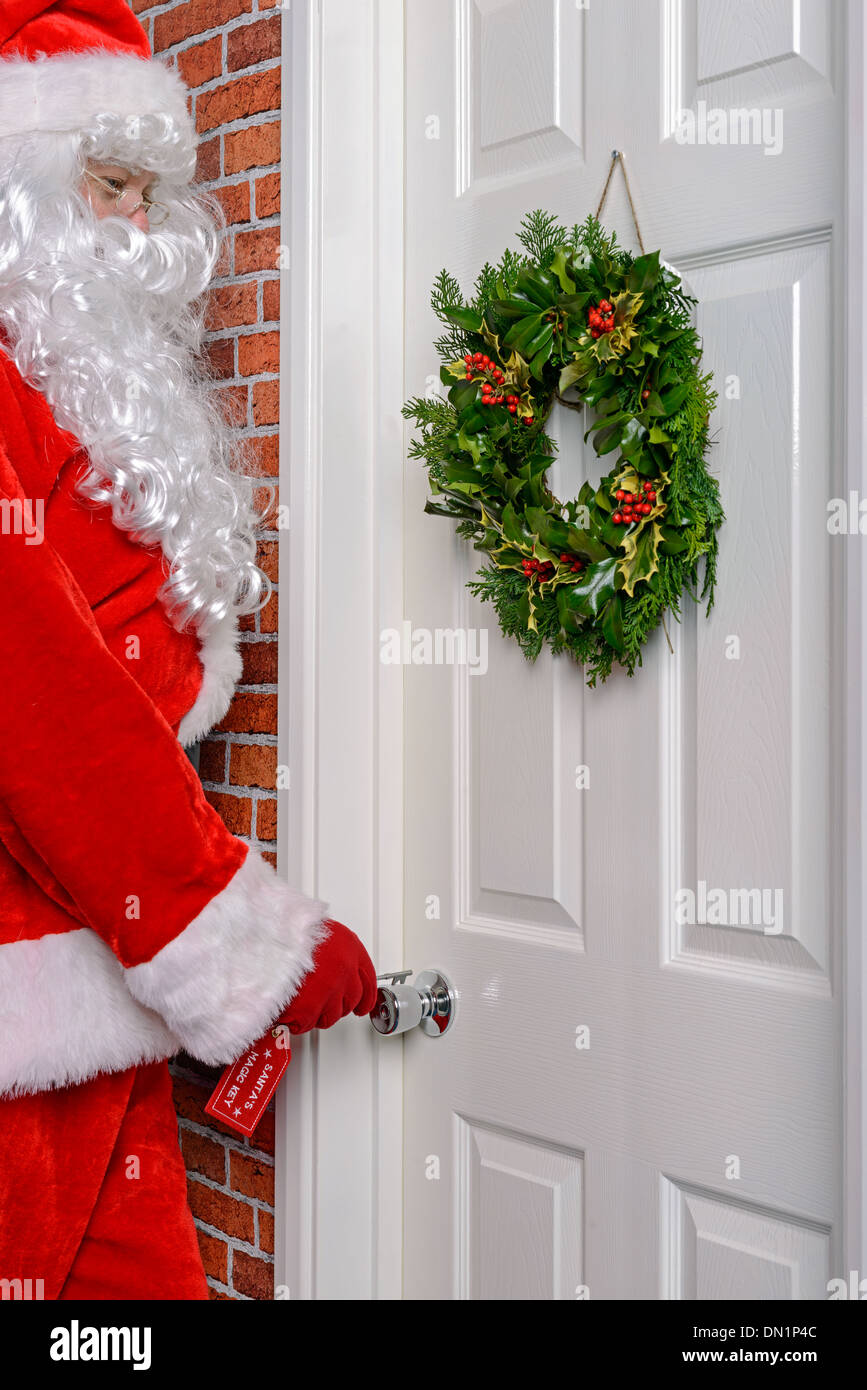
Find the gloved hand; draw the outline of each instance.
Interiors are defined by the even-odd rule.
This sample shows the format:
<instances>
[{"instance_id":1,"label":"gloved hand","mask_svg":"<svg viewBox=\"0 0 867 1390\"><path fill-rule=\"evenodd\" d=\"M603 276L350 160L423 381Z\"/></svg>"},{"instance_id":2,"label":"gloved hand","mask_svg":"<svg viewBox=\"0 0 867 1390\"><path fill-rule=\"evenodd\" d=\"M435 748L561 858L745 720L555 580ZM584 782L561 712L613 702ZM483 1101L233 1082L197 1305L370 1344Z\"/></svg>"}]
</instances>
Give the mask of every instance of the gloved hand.
<instances>
[{"instance_id":1,"label":"gloved hand","mask_svg":"<svg viewBox=\"0 0 867 1390\"><path fill-rule=\"evenodd\" d=\"M329 1028L352 1010L358 1016L370 1015L374 1007L378 990L375 968L362 942L348 927L332 919L323 919L330 928L329 936L314 949L312 968L303 979L297 992L276 1022L286 1024L291 1034L302 1033L315 1027Z\"/></svg>"}]
</instances>

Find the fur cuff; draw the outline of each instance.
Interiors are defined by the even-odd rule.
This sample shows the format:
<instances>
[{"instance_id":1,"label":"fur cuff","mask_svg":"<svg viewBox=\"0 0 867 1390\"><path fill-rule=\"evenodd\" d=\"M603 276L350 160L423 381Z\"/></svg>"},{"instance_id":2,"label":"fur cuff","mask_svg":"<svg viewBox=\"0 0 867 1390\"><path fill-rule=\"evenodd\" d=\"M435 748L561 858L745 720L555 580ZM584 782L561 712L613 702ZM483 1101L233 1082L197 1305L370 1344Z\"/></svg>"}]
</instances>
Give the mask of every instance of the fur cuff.
<instances>
[{"instance_id":1,"label":"fur cuff","mask_svg":"<svg viewBox=\"0 0 867 1390\"><path fill-rule=\"evenodd\" d=\"M242 674L242 657L238 647L239 634L237 615L231 613L202 640L199 654L203 669L203 680L197 699L179 725L178 738L182 745L189 746L195 743L224 717L229 707L236 686Z\"/></svg>"},{"instance_id":2,"label":"fur cuff","mask_svg":"<svg viewBox=\"0 0 867 1390\"><path fill-rule=\"evenodd\" d=\"M6 943L0 946L0 1095L19 1095L79 1084L100 1073L122 1071L133 1065L167 1059L180 1051L182 1046L160 1015L143 1006L128 992L121 963L101 938L89 927L32 939Z\"/></svg>"},{"instance_id":3,"label":"fur cuff","mask_svg":"<svg viewBox=\"0 0 867 1390\"><path fill-rule=\"evenodd\" d=\"M295 994L303 976L310 972L314 948L331 930L323 924L328 904L300 894L284 883L253 848L229 883L184 930L147 962L125 969L127 987L140 1003L162 1015L186 1052L211 1066L229 1063L268 1028Z\"/></svg>"}]
</instances>

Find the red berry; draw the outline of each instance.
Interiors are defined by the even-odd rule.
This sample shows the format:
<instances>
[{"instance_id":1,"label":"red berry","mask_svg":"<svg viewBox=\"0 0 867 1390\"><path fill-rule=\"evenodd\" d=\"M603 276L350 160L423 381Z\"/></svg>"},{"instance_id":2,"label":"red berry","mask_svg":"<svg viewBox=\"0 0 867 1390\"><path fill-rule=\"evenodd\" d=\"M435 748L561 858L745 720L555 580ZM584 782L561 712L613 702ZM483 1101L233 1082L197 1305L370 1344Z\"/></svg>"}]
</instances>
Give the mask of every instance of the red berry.
<instances>
[{"instance_id":1,"label":"red berry","mask_svg":"<svg viewBox=\"0 0 867 1390\"><path fill-rule=\"evenodd\" d=\"M467 371L465 378L468 381L472 380L472 373L469 371Z\"/></svg>"},{"instance_id":2,"label":"red berry","mask_svg":"<svg viewBox=\"0 0 867 1390\"><path fill-rule=\"evenodd\" d=\"M649 492L652 488L652 483L648 481L644 481L642 484L642 487L645 492Z\"/></svg>"},{"instance_id":3,"label":"red berry","mask_svg":"<svg viewBox=\"0 0 867 1390\"><path fill-rule=\"evenodd\" d=\"M626 496L625 492L622 488L618 488L616 492L616 500L621 501L625 500Z\"/></svg>"},{"instance_id":4,"label":"red berry","mask_svg":"<svg viewBox=\"0 0 867 1390\"><path fill-rule=\"evenodd\" d=\"M620 525L623 521L623 515L618 511L613 514L612 520L615 524Z\"/></svg>"},{"instance_id":5,"label":"red berry","mask_svg":"<svg viewBox=\"0 0 867 1390\"><path fill-rule=\"evenodd\" d=\"M533 415L529 415L525 417L525 421L528 425L533 423L534 419Z\"/></svg>"},{"instance_id":6,"label":"red berry","mask_svg":"<svg viewBox=\"0 0 867 1390\"><path fill-rule=\"evenodd\" d=\"M606 332L611 332L614 328L614 317L607 317L604 322L604 328Z\"/></svg>"},{"instance_id":7,"label":"red berry","mask_svg":"<svg viewBox=\"0 0 867 1390\"><path fill-rule=\"evenodd\" d=\"M653 509L649 501L642 504L640 509L643 515L649 515Z\"/></svg>"},{"instance_id":8,"label":"red berry","mask_svg":"<svg viewBox=\"0 0 867 1390\"><path fill-rule=\"evenodd\" d=\"M657 495L655 491L651 491L647 493L647 500L652 503L656 501Z\"/></svg>"},{"instance_id":9,"label":"red berry","mask_svg":"<svg viewBox=\"0 0 867 1390\"><path fill-rule=\"evenodd\" d=\"M647 388L641 392L641 399L646 402L649 398L650 392Z\"/></svg>"},{"instance_id":10,"label":"red berry","mask_svg":"<svg viewBox=\"0 0 867 1390\"><path fill-rule=\"evenodd\" d=\"M601 330L597 328L591 328L591 335L593 339L598 339L601 335Z\"/></svg>"},{"instance_id":11,"label":"red berry","mask_svg":"<svg viewBox=\"0 0 867 1390\"><path fill-rule=\"evenodd\" d=\"M508 411L513 415L517 415L517 406L513 404L508 404Z\"/></svg>"},{"instance_id":12,"label":"red berry","mask_svg":"<svg viewBox=\"0 0 867 1390\"><path fill-rule=\"evenodd\" d=\"M612 308L611 303L606 299L602 299L599 304L599 308L602 312L607 314L611 312Z\"/></svg>"},{"instance_id":13,"label":"red berry","mask_svg":"<svg viewBox=\"0 0 867 1390\"><path fill-rule=\"evenodd\" d=\"M626 492L624 501L628 504L632 504L636 500L632 492Z\"/></svg>"}]
</instances>

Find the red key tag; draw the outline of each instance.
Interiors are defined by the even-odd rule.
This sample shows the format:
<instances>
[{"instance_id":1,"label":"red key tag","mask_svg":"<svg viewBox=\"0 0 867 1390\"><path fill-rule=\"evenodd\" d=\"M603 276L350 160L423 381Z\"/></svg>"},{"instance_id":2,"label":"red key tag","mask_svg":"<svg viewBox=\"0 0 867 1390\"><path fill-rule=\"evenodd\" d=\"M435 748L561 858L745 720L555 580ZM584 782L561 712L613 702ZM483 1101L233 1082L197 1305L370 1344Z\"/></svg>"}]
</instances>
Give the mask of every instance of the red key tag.
<instances>
[{"instance_id":1,"label":"red key tag","mask_svg":"<svg viewBox=\"0 0 867 1390\"><path fill-rule=\"evenodd\" d=\"M291 1059L290 1032L285 1023L273 1026L261 1039L251 1045L245 1053L225 1069L216 1088L204 1108L206 1112L247 1137L253 1134Z\"/></svg>"}]
</instances>

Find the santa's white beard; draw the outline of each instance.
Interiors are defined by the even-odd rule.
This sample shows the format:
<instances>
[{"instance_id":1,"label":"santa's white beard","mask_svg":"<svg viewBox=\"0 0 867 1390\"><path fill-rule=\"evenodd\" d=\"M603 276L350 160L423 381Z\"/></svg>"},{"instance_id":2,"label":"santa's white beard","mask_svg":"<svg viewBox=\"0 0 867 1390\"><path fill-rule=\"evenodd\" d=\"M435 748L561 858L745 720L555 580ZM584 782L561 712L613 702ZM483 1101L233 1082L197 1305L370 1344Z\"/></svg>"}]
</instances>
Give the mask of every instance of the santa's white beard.
<instances>
[{"instance_id":1,"label":"santa's white beard","mask_svg":"<svg viewBox=\"0 0 867 1390\"><path fill-rule=\"evenodd\" d=\"M217 252L216 228L204 210L189 198L173 207L169 225L145 234L121 216L100 220L58 200L7 200L0 221L0 316L19 370L44 394L59 425L73 433L86 448L92 467L77 484L81 496L111 505L114 521L143 545L160 545L167 560L168 578L161 595L176 627L193 626L204 636L230 611L253 612L267 594L267 582L255 563L257 516L253 508L251 481L239 475L235 439L213 402L199 357L202 338L201 296L210 279Z\"/></svg>"}]
</instances>

